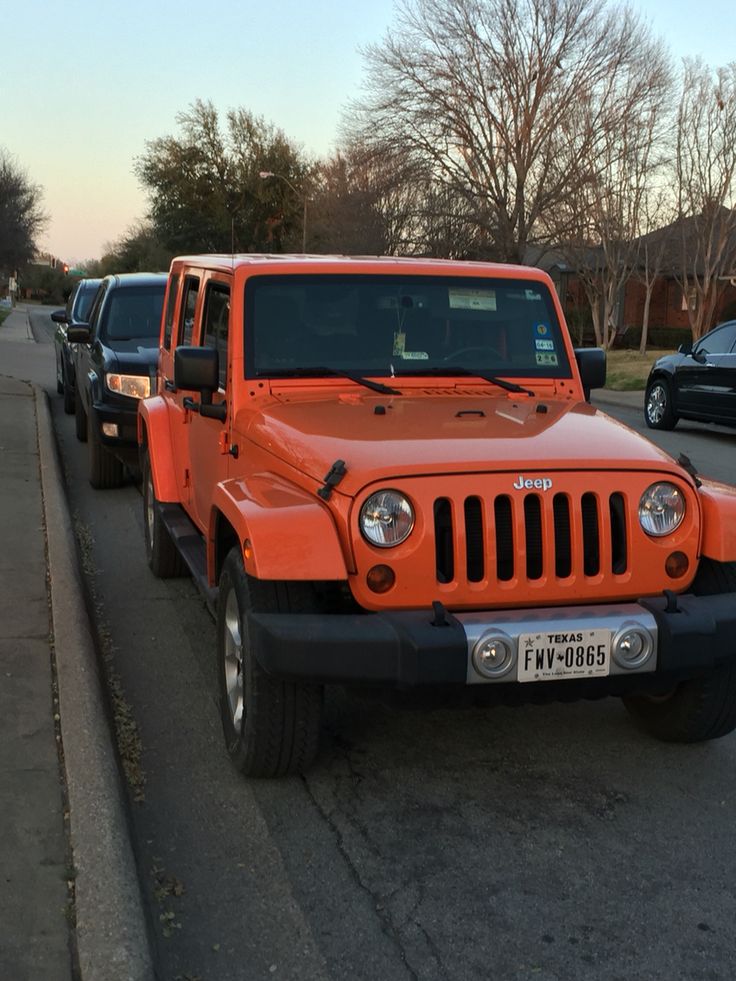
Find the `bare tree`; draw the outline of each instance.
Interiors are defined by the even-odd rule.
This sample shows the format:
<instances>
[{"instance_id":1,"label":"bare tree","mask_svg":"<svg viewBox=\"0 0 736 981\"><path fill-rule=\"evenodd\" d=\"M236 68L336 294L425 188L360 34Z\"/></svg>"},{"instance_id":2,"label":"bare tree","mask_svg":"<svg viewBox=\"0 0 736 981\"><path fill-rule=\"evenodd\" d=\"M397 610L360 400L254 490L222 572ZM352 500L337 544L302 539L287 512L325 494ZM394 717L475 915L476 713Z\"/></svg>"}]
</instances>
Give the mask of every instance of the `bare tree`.
<instances>
[{"instance_id":1,"label":"bare tree","mask_svg":"<svg viewBox=\"0 0 736 981\"><path fill-rule=\"evenodd\" d=\"M542 220L556 211L567 214L569 197L594 173L603 131L637 111L634 91L617 83L622 75L629 77L633 64L646 73L648 60L660 58L645 26L626 8L612 8L591 0L402 0L396 30L367 52L367 96L354 110L352 128L366 142L412 153L437 183L465 202L477 225L500 259L523 262L529 242L548 240L554 226ZM576 124L584 114L586 126Z\"/></svg>"},{"instance_id":2,"label":"bare tree","mask_svg":"<svg viewBox=\"0 0 736 981\"><path fill-rule=\"evenodd\" d=\"M590 305L596 343L606 349L612 345L616 336L619 306L627 282L638 264L641 225L647 200L663 158L659 149L665 117L664 112L670 84L670 74L666 58L659 52L659 57L644 65L634 58L626 71L611 80L611 87L622 89L610 101L638 106L637 110L619 118L617 113L608 114L605 105L591 113L586 107L582 114L582 127L596 126L600 128L597 138L598 154L594 162L590 179L578 184L567 216L562 217L575 233L562 241L562 250L568 262L575 270Z\"/></svg>"},{"instance_id":3,"label":"bare tree","mask_svg":"<svg viewBox=\"0 0 736 981\"><path fill-rule=\"evenodd\" d=\"M668 266L668 259L672 254L674 242L673 231L673 197L670 187L649 188L645 193L642 205L642 236L639 241L639 258L636 276L644 284L645 292L639 353L644 355L647 349L650 312L652 296L657 281Z\"/></svg>"},{"instance_id":4,"label":"bare tree","mask_svg":"<svg viewBox=\"0 0 736 981\"><path fill-rule=\"evenodd\" d=\"M693 339L697 339L712 326L715 311L724 280L736 273L736 62L714 71L698 60L685 62L677 124L676 168L679 212L680 260L677 276L687 308Z\"/></svg>"}]
</instances>

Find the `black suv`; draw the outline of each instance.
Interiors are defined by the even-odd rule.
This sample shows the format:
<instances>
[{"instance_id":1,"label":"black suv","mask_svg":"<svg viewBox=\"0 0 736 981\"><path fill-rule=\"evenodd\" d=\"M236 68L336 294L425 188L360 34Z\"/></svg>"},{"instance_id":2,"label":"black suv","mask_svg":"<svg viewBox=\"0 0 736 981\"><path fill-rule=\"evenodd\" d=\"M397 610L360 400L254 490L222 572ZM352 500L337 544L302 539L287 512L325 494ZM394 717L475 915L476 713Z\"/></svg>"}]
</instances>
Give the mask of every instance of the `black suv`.
<instances>
[{"instance_id":1,"label":"black suv","mask_svg":"<svg viewBox=\"0 0 736 981\"><path fill-rule=\"evenodd\" d=\"M57 325L54 337L56 364L57 392L63 396L64 411L68 414L74 413L75 403L75 379L73 351L67 337L68 327L87 323L92 302L101 281L100 279L80 279L73 289L69 297L65 308L53 312L50 317Z\"/></svg>"},{"instance_id":2,"label":"black suv","mask_svg":"<svg viewBox=\"0 0 736 981\"><path fill-rule=\"evenodd\" d=\"M158 354L160 320L167 278L166 274L135 273L107 276L102 280L92 303L88 324L67 328L67 340L75 345L74 363L77 386L75 404L77 438L89 443L89 481L94 488L119 487L124 480L124 464L136 465L138 452L136 424L138 401L154 392Z\"/></svg>"}]
</instances>

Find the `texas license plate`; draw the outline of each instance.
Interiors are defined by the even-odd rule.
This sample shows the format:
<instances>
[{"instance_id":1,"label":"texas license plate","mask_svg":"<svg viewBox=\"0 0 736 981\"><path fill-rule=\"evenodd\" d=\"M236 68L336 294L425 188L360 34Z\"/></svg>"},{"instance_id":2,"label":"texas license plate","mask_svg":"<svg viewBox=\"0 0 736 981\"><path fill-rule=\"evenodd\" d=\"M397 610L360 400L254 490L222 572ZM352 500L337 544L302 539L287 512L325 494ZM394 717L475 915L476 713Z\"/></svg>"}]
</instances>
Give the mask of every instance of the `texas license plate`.
<instances>
[{"instance_id":1,"label":"texas license plate","mask_svg":"<svg viewBox=\"0 0 736 981\"><path fill-rule=\"evenodd\" d=\"M607 629L583 630L520 634L518 646L518 682L527 682L561 680L605 676L609 675L611 636L611 631Z\"/></svg>"}]
</instances>

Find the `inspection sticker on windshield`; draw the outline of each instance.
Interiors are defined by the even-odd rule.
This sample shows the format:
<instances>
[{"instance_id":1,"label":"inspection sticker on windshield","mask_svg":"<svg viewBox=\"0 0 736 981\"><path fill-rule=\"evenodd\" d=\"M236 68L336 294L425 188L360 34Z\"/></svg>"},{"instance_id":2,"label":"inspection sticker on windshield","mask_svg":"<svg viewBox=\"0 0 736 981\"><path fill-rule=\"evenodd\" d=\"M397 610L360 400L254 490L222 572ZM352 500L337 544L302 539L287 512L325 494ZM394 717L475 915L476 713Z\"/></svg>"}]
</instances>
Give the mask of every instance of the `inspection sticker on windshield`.
<instances>
[{"instance_id":1,"label":"inspection sticker on windshield","mask_svg":"<svg viewBox=\"0 0 736 981\"><path fill-rule=\"evenodd\" d=\"M539 323L535 328L537 336L542 337L546 336L549 332L549 328L544 324Z\"/></svg>"},{"instance_id":2,"label":"inspection sticker on windshield","mask_svg":"<svg viewBox=\"0 0 736 981\"><path fill-rule=\"evenodd\" d=\"M518 682L529 682L605 676L609 675L611 631L607 629L583 630L520 634L518 644Z\"/></svg>"},{"instance_id":3,"label":"inspection sticker on windshield","mask_svg":"<svg viewBox=\"0 0 736 981\"><path fill-rule=\"evenodd\" d=\"M536 364L542 366L557 366L559 362L557 354L553 352L543 352L537 351L535 356Z\"/></svg>"},{"instance_id":4,"label":"inspection sticker on windshield","mask_svg":"<svg viewBox=\"0 0 736 981\"><path fill-rule=\"evenodd\" d=\"M537 350L546 351L554 351L554 341L550 340L540 339L535 339L535 346Z\"/></svg>"},{"instance_id":5,"label":"inspection sticker on windshield","mask_svg":"<svg viewBox=\"0 0 736 981\"><path fill-rule=\"evenodd\" d=\"M494 290L450 289L448 292L450 309L487 311L496 311L496 295Z\"/></svg>"}]
</instances>

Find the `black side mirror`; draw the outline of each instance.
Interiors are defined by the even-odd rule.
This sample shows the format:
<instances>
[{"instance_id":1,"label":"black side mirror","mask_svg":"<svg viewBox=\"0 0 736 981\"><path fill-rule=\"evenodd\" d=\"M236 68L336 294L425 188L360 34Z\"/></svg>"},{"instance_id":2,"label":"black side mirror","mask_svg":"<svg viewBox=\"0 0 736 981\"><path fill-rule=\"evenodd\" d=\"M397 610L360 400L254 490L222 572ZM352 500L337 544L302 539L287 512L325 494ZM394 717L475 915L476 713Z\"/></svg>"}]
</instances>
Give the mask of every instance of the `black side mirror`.
<instances>
[{"instance_id":1,"label":"black side mirror","mask_svg":"<svg viewBox=\"0 0 736 981\"><path fill-rule=\"evenodd\" d=\"M176 389L200 392L202 402L198 403L190 398L184 398L183 403L184 407L205 417L224 421L227 413L226 402L212 404L212 396L219 386L219 354L216 348L181 346L175 349L174 360L174 385Z\"/></svg>"},{"instance_id":2,"label":"black side mirror","mask_svg":"<svg viewBox=\"0 0 736 981\"><path fill-rule=\"evenodd\" d=\"M687 355L692 353L692 341L686 341L679 345L678 349L678 353L682 354Z\"/></svg>"},{"instance_id":3,"label":"black side mirror","mask_svg":"<svg viewBox=\"0 0 736 981\"><path fill-rule=\"evenodd\" d=\"M55 323L62 324L67 324L68 321L65 309L60 309L51 313L51 318Z\"/></svg>"},{"instance_id":4,"label":"black side mirror","mask_svg":"<svg viewBox=\"0 0 736 981\"><path fill-rule=\"evenodd\" d=\"M89 343L91 335L91 329L89 324L78 324L73 326L69 326L67 330L67 341L71 343Z\"/></svg>"},{"instance_id":5,"label":"black side mirror","mask_svg":"<svg viewBox=\"0 0 736 981\"><path fill-rule=\"evenodd\" d=\"M604 387L606 379L607 359L605 350L598 348L581 348L574 351L581 376L586 401L590 400L590 390Z\"/></svg>"}]
</instances>

